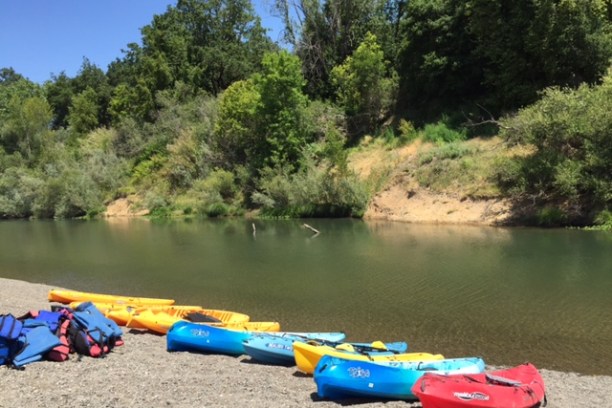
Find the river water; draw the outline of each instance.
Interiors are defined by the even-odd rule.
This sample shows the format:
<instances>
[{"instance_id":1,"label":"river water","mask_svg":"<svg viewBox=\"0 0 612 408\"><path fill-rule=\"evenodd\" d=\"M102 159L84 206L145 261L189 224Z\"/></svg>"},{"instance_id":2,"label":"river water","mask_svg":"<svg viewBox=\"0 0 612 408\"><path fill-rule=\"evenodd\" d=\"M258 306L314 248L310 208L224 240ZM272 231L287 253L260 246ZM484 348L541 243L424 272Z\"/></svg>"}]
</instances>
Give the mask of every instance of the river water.
<instances>
[{"instance_id":1,"label":"river water","mask_svg":"<svg viewBox=\"0 0 612 408\"><path fill-rule=\"evenodd\" d=\"M279 321L284 331L345 331L352 341L406 340L411 350L442 353L448 357L483 356L488 364L511 365L529 361L543 368L612 375L612 233L588 231L424 225L350 220L251 220L153 221L139 219L104 221L0 221L0 276L86 291L173 298L180 304L198 304L210 308L235 310L249 314L252 321ZM317 235L302 226L305 222L321 232Z\"/></svg>"}]
</instances>

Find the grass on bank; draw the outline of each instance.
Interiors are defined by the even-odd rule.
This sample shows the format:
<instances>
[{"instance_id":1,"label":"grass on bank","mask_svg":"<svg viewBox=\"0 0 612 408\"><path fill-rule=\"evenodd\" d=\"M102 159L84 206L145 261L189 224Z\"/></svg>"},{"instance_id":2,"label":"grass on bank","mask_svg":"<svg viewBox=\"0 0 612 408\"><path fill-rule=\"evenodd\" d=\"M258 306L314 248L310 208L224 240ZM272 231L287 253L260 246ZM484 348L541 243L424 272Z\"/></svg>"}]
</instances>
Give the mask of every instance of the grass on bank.
<instances>
[{"instance_id":1,"label":"grass on bank","mask_svg":"<svg viewBox=\"0 0 612 408\"><path fill-rule=\"evenodd\" d=\"M408 177L421 187L440 193L447 193L477 199L497 198L503 195L497 183L500 169L505 168L512 157L528 155L530 151L529 147L519 146L510 147L499 137L466 139L465 133L453 131L441 123L429 125L420 130L416 130L407 122L400 124L400 132L396 135L385 134L375 139L366 137L359 145L350 151L349 162L351 168L365 180L375 181L377 191Z\"/></svg>"}]
</instances>

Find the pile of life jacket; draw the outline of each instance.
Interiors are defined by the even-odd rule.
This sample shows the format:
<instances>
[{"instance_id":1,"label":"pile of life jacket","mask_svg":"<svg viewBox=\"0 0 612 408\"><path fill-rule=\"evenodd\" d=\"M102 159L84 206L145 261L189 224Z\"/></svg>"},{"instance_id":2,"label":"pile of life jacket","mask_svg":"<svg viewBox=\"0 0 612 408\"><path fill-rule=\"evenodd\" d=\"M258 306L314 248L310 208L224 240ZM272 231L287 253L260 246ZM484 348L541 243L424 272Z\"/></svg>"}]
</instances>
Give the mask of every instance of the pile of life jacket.
<instances>
[{"instance_id":1,"label":"pile of life jacket","mask_svg":"<svg viewBox=\"0 0 612 408\"><path fill-rule=\"evenodd\" d=\"M0 365L6 364L15 368L20 368L29 363L42 360L61 361L67 360L72 353L94 357L103 357L116 346L124 344L121 339L122 331L115 322L107 318L90 302L86 302L73 309L61 306L53 306L51 311L43 310L29 312L23 316L17 318L11 314L0 315Z\"/></svg>"}]
</instances>

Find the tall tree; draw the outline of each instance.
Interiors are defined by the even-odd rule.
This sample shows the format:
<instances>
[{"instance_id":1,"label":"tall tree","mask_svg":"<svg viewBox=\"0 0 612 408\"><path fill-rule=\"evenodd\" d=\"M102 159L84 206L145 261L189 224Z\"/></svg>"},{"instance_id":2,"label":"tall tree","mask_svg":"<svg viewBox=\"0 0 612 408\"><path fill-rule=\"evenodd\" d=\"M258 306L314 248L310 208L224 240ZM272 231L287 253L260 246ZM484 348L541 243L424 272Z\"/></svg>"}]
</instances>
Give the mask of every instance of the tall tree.
<instances>
[{"instance_id":1,"label":"tall tree","mask_svg":"<svg viewBox=\"0 0 612 408\"><path fill-rule=\"evenodd\" d=\"M110 124L110 118L108 110L112 91L108 78L102 69L93 64L85 57L80 69L73 81L73 87L75 95L81 95L87 91L88 95L89 104L94 104L97 106L91 108L97 112L97 122L101 125L106 125Z\"/></svg>"},{"instance_id":2,"label":"tall tree","mask_svg":"<svg viewBox=\"0 0 612 408\"><path fill-rule=\"evenodd\" d=\"M302 92L304 82L299 59L285 51L266 54L263 59L263 70L261 74L256 74L248 80L235 82L222 94L219 110L219 117L216 128L216 145L226 158L236 159L235 165L247 165L254 175L265 166L296 166L301 158L301 150L309 139L304 124L304 110L308 103L308 99Z\"/></svg>"},{"instance_id":3,"label":"tall tree","mask_svg":"<svg viewBox=\"0 0 612 408\"><path fill-rule=\"evenodd\" d=\"M258 114L262 121L263 139L258 154L264 157L267 165L294 165L301 157L300 149L304 146L307 137L303 122L305 109L308 103L308 99L302 92L305 82L301 69L301 61L295 56L285 51L274 53L269 53L264 56L262 73L254 78L255 84L261 96Z\"/></svg>"},{"instance_id":4,"label":"tall tree","mask_svg":"<svg viewBox=\"0 0 612 408\"><path fill-rule=\"evenodd\" d=\"M92 88L88 87L82 92L75 96L72 100L72 104L69 110L68 122L74 131L78 134L84 134L98 127L99 123L99 107L96 93Z\"/></svg>"},{"instance_id":5,"label":"tall tree","mask_svg":"<svg viewBox=\"0 0 612 408\"><path fill-rule=\"evenodd\" d=\"M480 61L475 57L473 40L466 29L469 19L468 4L463 0L411 0L406 7L405 16L401 26L403 41L398 72L400 77L400 104L402 108L411 112L414 119L429 120L445 110L458 105L482 93L482 69Z\"/></svg>"},{"instance_id":6,"label":"tall tree","mask_svg":"<svg viewBox=\"0 0 612 408\"><path fill-rule=\"evenodd\" d=\"M108 70L113 84L125 83L132 87L138 82L148 88L153 96L158 91L172 87L178 80L195 88L216 95L234 82L248 77L260 68L261 56L267 51L273 49L273 45L267 36L249 0L179 0L174 7L170 6L165 13L155 16L151 24L142 29L142 48L132 43L123 60L115 61Z\"/></svg>"},{"instance_id":7,"label":"tall tree","mask_svg":"<svg viewBox=\"0 0 612 408\"><path fill-rule=\"evenodd\" d=\"M9 105L14 97L22 101L28 97L43 96L43 91L39 85L30 81L14 71L12 68L6 68L1 70L0 75L0 127L2 122L6 117L5 115L9 114Z\"/></svg>"},{"instance_id":8,"label":"tall tree","mask_svg":"<svg viewBox=\"0 0 612 408\"><path fill-rule=\"evenodd\" d=\"M290 43L302 60L304 73L307 80L307 92L313 96L326 98L333 95L333 88L329 82L329 78L332 68L339 64L352 54L365 37L368 31L376 35L385 54L385 59L396 62L398 32L395 28L399 22L400 11L403 7L404 1L391 0L276 0L276 8L285 23L285 40Z\"/></svg>"},{"instance_id":9,"label":"tall tree","mask_svg":"<svg viewBox=\"0 0 612 408\"><path fill-rule=\"evenodd\" d=\"M50 108L44 97L42 87L9 70L4 72L6 74L0 84L0 143L7 153L19 153L28 160L35 160L40 150L43 136L48 129L51 118Z\"/></svg>"},{"instance_id":10,"label":"tall tree","mask_svg":"<svg viewBox=\"0 0 612 408\"><path fill-rule=\"evenodd\" d=\"M26 159L32 162L36 160L41 151L43 140L48 131L52 116L51 109L45 98L38 96L30 97L22 99L16 96L9 101L8 110L5 121L0 129L0 140L9 153L18 152Z\"/></svg>"},{"instance_id":11,"label":"tall tree","mask_svg":"<svg viewBox=\"0 0 612 408\"><path fill-rule=\"evenodd\" d=\"M555 85L575 86L582 82L594 82L604 73L612 54L612 28L608 13L608 0L492 0L472 0L468 1L450 0L412 0L407 4L401 31L405 42L402 49L400 76L404 108L437 113L455 109L459 106L480 104L496 115L532 102L536 99L539 91L548 86Z\"/></svg>"},{"instance_id":12,"label":"tall tree","mask_svg":"<svg viewBox=\"0 0 612 408\"><path fill-rule=\"evenodd\" d=\"M220 166L230 169L237 165L246 165L249 158L254 155L253 148L256 144L259 125L257 111L260 104L261 97L252 80L235 81L220 95L219 114L215 125L214 148L221 157L217 160Z\"/></svg>"},{"instance_id":13,"label":"tall tree","mask_svg":"<svg viewBox=\"0 0 612 408\"><path fill-rule=\"evenodd\" d=\"M63 72L58 75L53 75L51 80L45 83L45 91L48 101L54 112L53 126L55 129L68 126L68 119L70 108L74 103L73 98L89 89L89 103L93 103L96 105L95 110L97 112L96 122L103 125L108 125L110 121L108 110L108 106L111 98L112 88L104 71L91 62L85 57L76 76L72 79Z\"/></svg>"},{"instance_id":14,"label":"tall tree","mask_svg":"<svg viewBox=\"0 0 612 408\"><path fill-rule=\"evenodd\" d=\"M67 118L69 113L69 109L75 92L73 86L73 81L63 70L60 74L51 76L51 80L47 81L44 86L48 101L54 113L54 116L52 124L53 128L57 129L68 126Z\"/></svg>"},{"instance_id":15,"label":"tall tree","mask_svg":"<svg viewBox=\"0 0 612 408\"><path fill-rule=\"evenodd\" d=\"M583 82L592 83L604 74L612 55L612 22L606 16L606 0L524 0L518 1L500 0L496 1L470 0L471 13L468 28L477 45L475 52L483 60L484 72L484 82L502 109L525 105L536 100L538 91L548 86L555 85L576 87Z\"/></svg>"},{"instance_id":16,"label":"tall tree","mask_svg":"<svg viewBox=\"0 0 612 408\"><path fill-rule=\"evenodd\" d=\"M343 64L334 67L331 73L332 82L337 88L338 100L345 110L351 126L352 135L358 135L375 130L380 121L388 112L393 102L397 84L397 76L393 69L389 70L388 63L384 58L384 54L377 42L374 34L368 33L363 41L351 56L346 59Z\"/></svg>"},{"instance_id":17,"label":"tall tree","mask_svg":"<svg viewBox=\"0 0 612 408\"><path fill-rule=\"evenodd\" d=\"M25 78L20 74L19 74L11 67L5 67L0 69L0 85L9 85L20 80Z\"/></svg>"}]
</instances>

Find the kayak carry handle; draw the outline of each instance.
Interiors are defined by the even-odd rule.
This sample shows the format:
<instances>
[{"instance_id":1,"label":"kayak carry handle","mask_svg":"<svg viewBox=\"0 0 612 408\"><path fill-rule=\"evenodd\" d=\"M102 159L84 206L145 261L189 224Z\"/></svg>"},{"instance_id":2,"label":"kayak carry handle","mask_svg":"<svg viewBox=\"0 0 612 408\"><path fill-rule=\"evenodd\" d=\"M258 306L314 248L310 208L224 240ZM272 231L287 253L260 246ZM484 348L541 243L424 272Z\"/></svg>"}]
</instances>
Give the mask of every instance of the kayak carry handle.
<instances>
[{"instance_id":1,"label":"kayak carry handle","mask_svg":"<svg viewBox=\"0 0 612 408\"><path fill-rule=\"evenodd\" d=\"M417 371L439 371L439 369L434 367L422 367L422 365L427 363L429 362L424 361L420 361L417 366Z\"/></svg>"},{"instance_id":2,"label":"kayak carry handle","mask_svg":"<svg viewBox=\"0 0 612 408\"><path fill-rule=\"evenodd\" d=\"M516 387L521 385L522 383L519 381L514 380L503 377L490 374L486 374L485 376L486 378L488 383L493 383L497 385L509 386Z\"/></svg>"}]
</instances>

